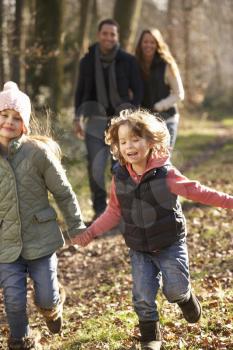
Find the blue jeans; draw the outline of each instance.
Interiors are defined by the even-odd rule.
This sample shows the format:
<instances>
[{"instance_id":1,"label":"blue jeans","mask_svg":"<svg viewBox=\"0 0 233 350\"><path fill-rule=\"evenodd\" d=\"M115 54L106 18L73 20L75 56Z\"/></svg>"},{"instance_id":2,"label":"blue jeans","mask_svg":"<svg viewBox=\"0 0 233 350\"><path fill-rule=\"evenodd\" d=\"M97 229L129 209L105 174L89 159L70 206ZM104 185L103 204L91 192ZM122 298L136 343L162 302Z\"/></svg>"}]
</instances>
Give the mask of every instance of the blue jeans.
<instances>
[{"instance_id":1,"label":"blue jeans","mask_svg":"<svg viewBox=\"0 0 233 350\"><path fill-rule=\"evenodd\" d=\"M93 207L96 216L100 215L104 211L106 207L106 199L107 197L105 181L105 172L107 164L108 159L110 155L109 146L106 145L104 139L104 134L108 121L107 117L92 116L88 120L86 125L85 136L85 140L87 152L88 169L89 183L91 192Z\"/></svg>"},{"instance_id":2,"label":"blue jeans","mask_svg":"<svg viewBox=\"0 0 233 350\"><path fill-rule=\"evenodd\" d=\"M167 121L169 122L166 122L167 127L170 135L170 145L173 149L174 148L177 136L178 128L178 123L177 121L171 122Z\"/></svg>"},{"instance_id":3,"label":"blue jeans","mask_svg":"<svg viewBox=\"0 0 233 350\"><path fill-rule=\"evenodd\" d=\"M140 321L157 321L159 318L156 302L155 300L161 284L163 292L168 301L172 303L187 301L190 297L190 288L188 253L185 239L183 239L157 253L147 253L131 250L129 252L131 261L133 282L133 305Z\"/></svg>"},{"instance_id":4,"label":"blue jeans","mask_svg":"<svg viewBox=\"0 0 233 350\"><path fill-rule=\"evenodd\" d=\"M0 284L3 289L4 303L10 331L11 337L16 338L21 338L29 335L29 324L26 311L27 303L27 275L33 280L35 296L35 301L38 306L45 309L50 309L59 303L59 288L57 276L57 258L55 252L54 254L35 260L26 260L20 256L14 263L0 263Z\"/></svg>"}]
</instances>

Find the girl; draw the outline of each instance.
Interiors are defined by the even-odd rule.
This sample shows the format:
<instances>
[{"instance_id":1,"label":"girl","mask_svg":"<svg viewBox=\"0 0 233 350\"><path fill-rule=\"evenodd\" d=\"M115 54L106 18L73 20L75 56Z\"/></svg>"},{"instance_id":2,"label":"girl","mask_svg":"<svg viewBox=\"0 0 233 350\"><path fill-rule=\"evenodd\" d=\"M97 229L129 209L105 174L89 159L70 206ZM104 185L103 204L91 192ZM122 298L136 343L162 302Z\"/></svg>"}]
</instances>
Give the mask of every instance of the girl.
<instances>
[{"instance_id":1,"label":"girl","mask_svg":"<svg viewBox=\"0 0 233 350\"><path fill-rule=\"evenodd\" d=\"M0 94L0 179L1 183L0 194L0 284L3 290L5 308L10 330L10 336L8 342L9 349L38 349L39 345L29 332L29 325L26 311L27 275L34 281L35 302L40 312L44 315L47 326L52 333L59 333L62 326L62 309L64 301L64 294L59 287L57 276L57 259L55 251L65 243L57 223L57 216L55 211L50 205L48 199L48 190L52 193L67 223L69 236L73 236L85 228L81 215L79 205L70 184L67 179L59 158L59 147L52 139L28 136L31 105L29 97L18 89L17 85L13 82L7 82Z\"/></svg>"},{"instance_id":2,"label":"girl","mask_svg":"<svg viewBox=\"0 0 233 350\"><path fill-rule=\"evenodd\" d=\"M110 197L107 209L86 231L74 238L73 242L83 246L87 245L93 238L113 228L122 222L122 232L129 251L132 266L133 288L133 305L139 319L139 326L141 334L141 349L160 349L162 339L159 324L159 317L155 300L162 279L163 292L170 303L178 303L186 320L191 323L197 322L201 316L201 307L191 288L186 240L186 227L185 220L179 200L178 195L209 205L233 209L233 197L206 187L195 181L191 181L180 173L169 161L169 135L165 122L143 110L137 110L133 112L123 111L118 118L113 119L110 127L106 134L106 143L110 145L114 157L120 161L115 169L112 181Z\"/></svg>"},{"instance_id":3,"label":"girl","mask_svg":"<svg viewBox=\"0 0 233 350\"><path fill-rule=\"evenodd\" d=\"M147 29L142 32L136 47L136 55L141 71L141 75L144 86L144 97L141 106L152 111L160 112L162 117L165 119L170 135L170 144L173 149L175 144L179 119L179 115L177 107L177 102L184 99L184 90L178 67L172 55L159 30L155 29L151 30Z\"/></svg>"}]
</instances>

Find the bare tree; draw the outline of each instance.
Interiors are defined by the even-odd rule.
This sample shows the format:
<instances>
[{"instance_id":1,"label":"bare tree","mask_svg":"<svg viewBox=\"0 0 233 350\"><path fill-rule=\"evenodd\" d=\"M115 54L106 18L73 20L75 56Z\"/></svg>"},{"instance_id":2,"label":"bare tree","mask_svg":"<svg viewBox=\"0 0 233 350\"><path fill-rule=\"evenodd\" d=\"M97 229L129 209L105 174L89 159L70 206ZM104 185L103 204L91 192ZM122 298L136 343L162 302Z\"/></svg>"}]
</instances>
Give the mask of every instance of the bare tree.
<instances>
[{"instance_id":1,"label":"bare tree","mask_svg":"<svg viewBox=\"0 0 233 350\"><path fill-rule=\"evenodd\" d=\"M37 74L34 80L34 91L40 95L40 91L44 97L47 93L49 106L56 112L60 110L63 82L63 29L64 7L64 0L52 0L48 1L44 0L36 0L35 38L36 37L38 57Z\"/></svg>"},{"instance_id":2,"label":"bare tree","mask_svg":"<svg viewBox=\"0 0 233 350\"><path fill-rule=\"evenodd\" d=\"M9 34L8 36L9 27L10 19L9 21L10 16L9 15L12 4L9 4L1 0L0 7L0 21L1 25L0 30L0 57L1 55L0 62L0 70L1 76L0 78L3 82L10 79L10 67L9 56L10 52L9 47Z\"/></svg>"},{"instance_id":3,"label":"bare tree","mask_svg":"<svg viewBox=\"0 0 233 350\"><path fill-rule=\"evenodd\" d=\"M182 0L183 10L184 13L183 18L184 48L185 52L184 69L184 82L186 98L186 101L190 101L191 92L190 89L190 37L191 18L192 6L192 0Z\"/></svg>"},{"instance_id":4,"label":"bare tree","mask_svg":"<svg viewBox=\"0 0 233 350\"><path fill-rule=\"evenodd\" d=\"M74 79L74 83L72 86L72 95L74 95L77 80L78 72L78 63L80 59L87 50L90 42L96 34L98 17L97 8L97 4L96 0L81 0L80 3L79 15L80 17L79 25L77 29L77 33L78 50L77 54L75 58L76 61Z\"/></svg>"},{"instance_id":5,"label":"bare tree","mask_svg":"<svg viewBox=\"0 0 233 350\"><path fill-rule=\"evenodd\" d=\"M137 30L140 15L142 6L142 0L116 0L114 11L114 17L120 25L120 38L122 46L128 51L132 51L134 46L135 38Z\"/></svg>"},{"instance_id":6,"label":"bare tree","mask_svg":"<svg viewBox=\"0 0 233 350\"><path fill-rule=\"evenodd\" d=\"M3 9L3 0L0 0L0 83L1 87L4 81L4 72L3 55L3 18L4 14Z\"/></svg>"},{"instance_id":7,"label":"bare tree","mask_svg":"<svg viewBox=\"0 0 233 350\"><path fill-rule=\"evenodd\" d=\"M13 35L12 64L12 80L16 82L20 85L25 87L25 58L26 38L26 32L25 28L26 28L24 21L24 14L26 2L25 0L17 0L15 4L15 15Z\"/></svg>"},{"instance_id":8,"label":"bare tree","mask_svg":"<svg viewBox=\"0 0 233 350\"><path fill-rule=\"evenodd\" d=\"M173 0L169 0L168 2L167 11L167 20L168 26L167 24L168 39L167 41L172 53L175 55L176 49L177 28L177 11L178 13L177 6L177 1L176 4Z\"/></svg>"},{"instance_id":9,"label":"bare tree","mask_svg":"<svg viewBox=\"0 0 233 350\"><path fill-rule=\"evenodd\" d=\"M85 50L86 52L87 47L89 43L89 36L91 25L92 16L92 12L94 8L95 1L93 0L81 0L80 3L80 19L78 31L78 36L79 52L79 56L80 58Z\"/></svg>"},{"instance_id":10,"label":"bare tree","mask_svg":"<svg viewBox=\"0 0 233 350\"><path fill-rule=\"evenodd\" d=\"M202 0L182 0L183 16L183 27L184 49L184 81L186 96L186 100L188 103L192 103L192 99L191 78L191 70L192 72L191 63L191 59L192 55L191 50L191 41L190 37L192 30L192 14L194 9L199 6L202 2Z\"/></svg>"},{"instance_id":11,"label":"bare tree","mask_svg":"<svg viewBox=\"0 0 233 350\"><path fill-rule=\"evenodd\" d=\"M70 104L74 91L76 79L76 71L79 59L87 49L90 42L94 41L97 25L98 13L105 17L112 16L120 23L121 44L126 50L131 51L134 44L134 38L137 32L137 25L142 29L146 27L158 27L165 37L180 69L186 92L186 103L201 103L207 99L209 104L224 98L231 104L233 74L232 65L233 50L232 46L233 20L233 0L222 0L220 5L219 0L166 0L167 7L160 8L159 1L125 0L115 0L108 6L107 0L70 0L66 2L62 0L0 0L0 86L8 79L16 80L22 88L26 88L34 102L39 101L38 105L48 104L53 110L59 110L62 103ZM65 29L62 23L65 16ZM67 54L63 55L64 49Z\"/></svg>"},{"instance_id":12,"label":"bare tree","mask_svg":"<svg viewBox=\"0 0 233 350\"><path fill-rule=\"evenodd\" d=\"M206 16L210 19L209 26L211 29L208 34L209 52L208 63L209 61L209 73L205 91L205 103L209 104L213 106L228 108L232 111L233 85L233 72L232 68L233 54L233 49L232 45L233 37L233 2L229 0L223 0L220 5L217 0L212 0L206 3L205 4Z\"/></svg>"}]
</instances>

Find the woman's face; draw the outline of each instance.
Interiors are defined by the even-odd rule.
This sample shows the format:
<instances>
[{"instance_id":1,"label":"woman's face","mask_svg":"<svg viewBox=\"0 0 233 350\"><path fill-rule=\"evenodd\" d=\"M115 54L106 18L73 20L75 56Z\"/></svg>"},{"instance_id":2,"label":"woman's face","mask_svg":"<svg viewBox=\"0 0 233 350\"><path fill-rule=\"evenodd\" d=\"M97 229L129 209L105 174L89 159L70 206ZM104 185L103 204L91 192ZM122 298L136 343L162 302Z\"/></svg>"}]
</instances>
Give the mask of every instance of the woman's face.
<instances>
[{"instance_id":1,"label":"woman's face","mask_svg":"<svg viewBox=\"0 0 233 350\"><path fill-rule=\"evenodd\" d=\"M156 41L153 36L149 33L145 33L143 36L141 44L141 48L143 56L146 59L152 59L157 49L157 45Z\"/></svg>"}]
</instances>

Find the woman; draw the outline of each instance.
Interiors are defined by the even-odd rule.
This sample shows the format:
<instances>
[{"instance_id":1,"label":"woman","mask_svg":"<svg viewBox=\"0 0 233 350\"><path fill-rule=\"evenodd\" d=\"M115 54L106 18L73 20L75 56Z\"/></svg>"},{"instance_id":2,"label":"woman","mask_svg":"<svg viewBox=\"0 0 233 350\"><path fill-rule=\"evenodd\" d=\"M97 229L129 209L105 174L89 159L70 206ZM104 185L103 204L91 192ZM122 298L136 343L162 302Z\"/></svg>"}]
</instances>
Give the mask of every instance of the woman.
<instances>
[{"instance_id":1,"label":"woman","mask_svg":"<svg viewBox=\"0 0 233 350\"><path fill-rule=\"evenodd\" d=\"M184 99L184 90L178 67L172 55L159 30L157 29L151 30L147 29L142 31L140 38L136 47L136 57L140 65L142 77L144 85L144 97L141 106L154 112L160 112L166 122L170 135L170 146L173 148L175 144L177 133L179 119L179 115L176 103Z\"/></svg>"}]
</instances>

